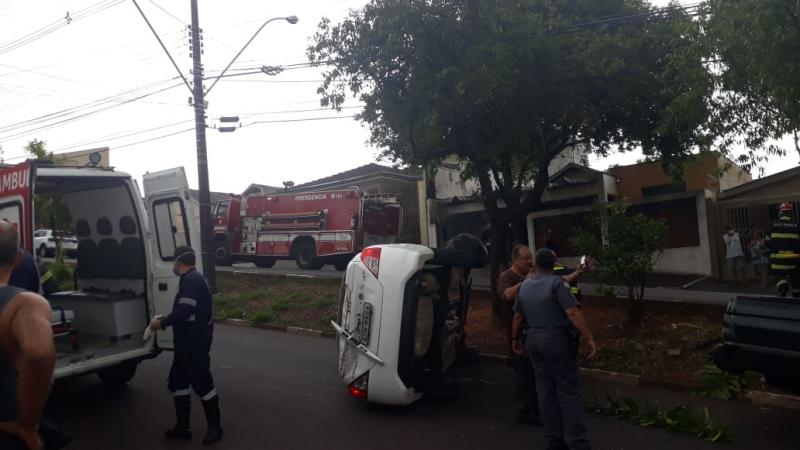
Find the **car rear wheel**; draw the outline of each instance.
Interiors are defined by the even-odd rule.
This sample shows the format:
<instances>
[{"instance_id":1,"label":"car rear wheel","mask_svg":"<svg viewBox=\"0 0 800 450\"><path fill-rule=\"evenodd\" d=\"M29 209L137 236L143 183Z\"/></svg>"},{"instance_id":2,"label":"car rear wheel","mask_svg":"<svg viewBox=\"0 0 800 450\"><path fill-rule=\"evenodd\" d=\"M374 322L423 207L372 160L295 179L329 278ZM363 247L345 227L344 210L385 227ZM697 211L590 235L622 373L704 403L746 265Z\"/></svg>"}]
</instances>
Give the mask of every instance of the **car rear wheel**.
<instances>
[{"instance_id":1,"label":"car rear wheel","mask_svg":"<svg viewBox=\"0 0 800 450\"><path fill-rule=\"evenodd\" d=\"M349 263L349 261L347 260L342 260L334 263L334 267L339 271L344 271L346 270Z\"/></svg>"},{"instance_id":2,"label":"car rear wheel","mask_svg":"<svg viewBox=\"0 0 800 450\"><path fill-rule=\"evenodd\" d=\"M48 252L47 248L45 244L43 244L39 247L38 252L38 256L42 257L43 258L47 256Z\"/></svg>"},{"instance_id":3,"label":"car rear wheel","mask_svg":"<svg viewBox=\"0 0 800 450\"><path fill-rule=\"evenodd\" d=\"M101 381L106 385L113 388L120 388L124 386L135 376L138 364L132 363L121 363L121 364L100 370L97 374Z\"/></svg>"}]
</instances>

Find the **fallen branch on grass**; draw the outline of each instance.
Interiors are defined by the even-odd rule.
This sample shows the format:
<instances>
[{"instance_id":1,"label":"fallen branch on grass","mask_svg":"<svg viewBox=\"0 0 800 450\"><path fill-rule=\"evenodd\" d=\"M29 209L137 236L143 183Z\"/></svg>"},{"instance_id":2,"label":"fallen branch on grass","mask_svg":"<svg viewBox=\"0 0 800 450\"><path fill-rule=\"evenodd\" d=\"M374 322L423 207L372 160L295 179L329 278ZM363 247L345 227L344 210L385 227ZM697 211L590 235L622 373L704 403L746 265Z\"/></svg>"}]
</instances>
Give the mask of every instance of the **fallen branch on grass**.
<instances>
[{"instance_id":1,"label":"fallen branch on grass","mask_svg":"<svg viewBox=\"0 0 800 450\"><path fill-rule=\"evenodd\" d=\"M725 425L716 423L711 420L707 408L697 409L689 405L684 404L669 410L662 410L659 403L640 405L636 400L618 395L614 396L606 393L603 399L596 397L595 401L587 404L587 410L593 413L628 421L642 427L652 427L663 428L669 431L694 435L698 438L710 442L729 442L733 441Z\"/></svg>"}]
</instances>

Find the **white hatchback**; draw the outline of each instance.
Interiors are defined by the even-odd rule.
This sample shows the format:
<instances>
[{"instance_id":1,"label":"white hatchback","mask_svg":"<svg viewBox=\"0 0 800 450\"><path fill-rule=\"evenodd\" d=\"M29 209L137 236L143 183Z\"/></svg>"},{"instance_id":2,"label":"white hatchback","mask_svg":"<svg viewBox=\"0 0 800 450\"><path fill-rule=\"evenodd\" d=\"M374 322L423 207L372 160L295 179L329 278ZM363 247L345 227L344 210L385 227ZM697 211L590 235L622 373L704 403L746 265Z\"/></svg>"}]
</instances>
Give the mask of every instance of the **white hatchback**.
<instances>
[{"instance_id":1,"label":"white hatchback","mask_svg":"<svg viewBox=\"0 0 800 450\"><path fill-rule=\"evenodd\" d=\"M466 318L471 288L470 268L484 267L487 252L477 239L461 235L446 249L432 249L421 245L402 244L367 247L351 261L342 284L338 322L331 323L338 334L339 348L338 371L351 396L372 402L390 405L407 405L428 394L452 388L445 375L464 347Z\"/></svg>"}]
</instances>

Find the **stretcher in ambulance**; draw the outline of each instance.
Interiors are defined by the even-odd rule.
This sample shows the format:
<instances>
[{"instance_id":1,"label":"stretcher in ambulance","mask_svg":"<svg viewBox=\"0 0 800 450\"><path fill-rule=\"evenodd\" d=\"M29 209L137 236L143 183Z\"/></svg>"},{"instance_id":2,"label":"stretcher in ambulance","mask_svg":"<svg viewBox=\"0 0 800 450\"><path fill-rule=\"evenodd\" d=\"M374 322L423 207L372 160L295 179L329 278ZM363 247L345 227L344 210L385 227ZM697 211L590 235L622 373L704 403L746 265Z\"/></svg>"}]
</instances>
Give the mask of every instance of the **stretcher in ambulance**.
<instances>
[{"instance_id":1,"label":"stretcher in ambulance","mask_svg":"<svg viewBox=\"0 0 800 450\"><path fill-rule=\"evenodd\" d=\"M34 206L38 197L61 203L69 213L72 231L78 238L77 257L74 279L64 289L46 296L53 311L53 329L57 355L55 379L96 372L106 384L124 385L134 376L139 362L155 357L164 349L172 348L171 332L159 332L152 338L144 333L151 317L170 311L179 280L172 273L174 249L180 245L199 245L199 233L183 167L144 175L144 200L130 175L115 170L96 167L71 167L33 161L0 169L0 217L16 225L20 233L21 246L32 252L33 230L38 222Z\"/></svg>"}]
</instances>

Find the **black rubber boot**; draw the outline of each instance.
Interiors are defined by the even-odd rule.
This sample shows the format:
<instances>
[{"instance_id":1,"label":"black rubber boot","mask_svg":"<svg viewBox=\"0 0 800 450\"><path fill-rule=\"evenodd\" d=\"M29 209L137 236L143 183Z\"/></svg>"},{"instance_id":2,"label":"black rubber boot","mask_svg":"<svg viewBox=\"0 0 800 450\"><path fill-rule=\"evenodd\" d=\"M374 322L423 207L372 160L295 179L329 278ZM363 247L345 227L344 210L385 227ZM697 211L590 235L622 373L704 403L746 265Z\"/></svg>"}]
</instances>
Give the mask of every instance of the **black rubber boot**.
<instances>
[{"instance_id":1,"label":"black rubber boot","mask_svg":"<svg viewBox=\"0 0 800 450\"><path fill-rule=\"evenodd\" d=\"M167 430L165 433L165 437L169 439L189 440L193 437L190 428L191 400L191 395L183 395L181 396L174 396L174 402L177 421L173 429Z\"/></svg>"},{"instance_id":2,"label":"black rubber boot","mask_svg":"<svg viewBox=\"0 0 800 450\"><path fill-rule=\"evenodd\" d=\"M221 425L219 402L219 397L217 396L207 401L203 401L202 403L205 413L207 424L207 433L202 444L209 445L219 442L224 434Z\"/></svg>"}]
</instances>

